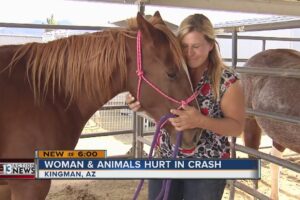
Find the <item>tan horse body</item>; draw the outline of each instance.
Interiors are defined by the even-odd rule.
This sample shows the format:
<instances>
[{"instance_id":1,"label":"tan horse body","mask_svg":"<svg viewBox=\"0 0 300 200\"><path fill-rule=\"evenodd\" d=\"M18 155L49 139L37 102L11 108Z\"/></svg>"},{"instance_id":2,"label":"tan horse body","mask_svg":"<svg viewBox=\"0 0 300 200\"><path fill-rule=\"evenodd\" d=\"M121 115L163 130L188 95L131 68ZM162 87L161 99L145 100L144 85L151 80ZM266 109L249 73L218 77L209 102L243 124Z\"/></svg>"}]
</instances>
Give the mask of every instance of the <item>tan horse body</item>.
<instances>
[{"instance_id":1,"label":"tan horse body","mask_svg":"<svg viewBox=\"0 0 300 200\"><path fill-rule=\"evenodd\" d=\"M276 113L287 116L300 117L300 106L299 102L300 96L300 78L271 77L254 75L244 75L242 79L245 90L247 105L248 108L259 111L264 111ZM273 147L272 154L276 156L280 157L285 148L288 148L296 152L300 153L300 125L290 124L292 123L280 122L266 118L257 117L253 118L248 118L246 122L244 134L245 145L252 148L257 149L259 148L262 131L272 138L273 142ZM245 66L248 67L268 68L272 71L272 68L300 69L300 52L288 49L272 49L257 54L248 60ZM271 199L278 199L278 167L272 166L274 176L272 179L272 190Z\"/></svg>"},{"instance_id":2,"label":"tan horse body","mask_svg":"<svg viewBox=\"0 0 300 200\"><path fill-rule=\"evenodd\" d=\"M86 122L101 106L120 92L129 91L136 96L137 88L136 61L136 34L139 29L142 34L142 59L145 76L158 86L162 91L176 99L181 100L185 99L192 94L191 85L184 65L180 47L171 31L166 28L158 12L150 23L138 14L136 21L138 25L134 28L123 30L111 30L78 36L73 36L44 44L35 43L23 45L0 46L0 158L33 158L35 149L74 149ZM6 180L12 195L12 199L23 200L45 199L50 187L50 180ZM156 120L168 113L170 109L179 106L163 97L143 82L141 90L141 104L150 115ZM171 126L167 126L170 132L175 131ZM3 199L5 194L0 194ZM195 101L191 105L196 106ZM4 191L0 187L0 192Z\"/></svg>"}]
</instances>

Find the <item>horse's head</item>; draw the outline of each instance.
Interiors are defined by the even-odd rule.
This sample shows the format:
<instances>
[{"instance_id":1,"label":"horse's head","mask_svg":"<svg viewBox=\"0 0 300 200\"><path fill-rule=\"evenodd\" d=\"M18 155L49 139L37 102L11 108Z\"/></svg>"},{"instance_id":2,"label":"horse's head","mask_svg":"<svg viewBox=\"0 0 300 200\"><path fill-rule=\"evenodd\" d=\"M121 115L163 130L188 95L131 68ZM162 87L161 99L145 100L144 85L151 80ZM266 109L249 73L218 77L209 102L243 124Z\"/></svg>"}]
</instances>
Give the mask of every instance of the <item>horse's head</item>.
<instances>
[{"instance_id":1,"label":"horse's head","mask_svg":"<svg viewBox=\"0 0 300 200\"><path fill-rule=\"evenodd\" d=\"M128 76L127 83L128 89L134 96L139 98L141 105L148 114L156 121L157 121L163 116L169 113L171 108L179 108L181 100L185 100L193 94L192 88L188 74L187 68L184 62L181 50L180 45L177 41L176 36L167 28L157 11L151 20L148 23L139 13L137 16L137 27L141 34L141 67L143 72L143 76L148 80L141 78L140 89L139 89L139 78L137 74L141 75L141 70L138 74L138 67L136 44L135 42L127 47L130 52L127 59L128 69ZM195 134L184 134L183 141L189 145L191 145ZM165 94L178 102L177 103L167 98L156 90L146 80L154 84L156 88L157 88ZM169 122L164 127L174 136L175 129L171 125ZM195 100L189 103L192 106L198 106ZM188 132L195 132L195 130L185 131Z\"/></svg>"}]
</instances>

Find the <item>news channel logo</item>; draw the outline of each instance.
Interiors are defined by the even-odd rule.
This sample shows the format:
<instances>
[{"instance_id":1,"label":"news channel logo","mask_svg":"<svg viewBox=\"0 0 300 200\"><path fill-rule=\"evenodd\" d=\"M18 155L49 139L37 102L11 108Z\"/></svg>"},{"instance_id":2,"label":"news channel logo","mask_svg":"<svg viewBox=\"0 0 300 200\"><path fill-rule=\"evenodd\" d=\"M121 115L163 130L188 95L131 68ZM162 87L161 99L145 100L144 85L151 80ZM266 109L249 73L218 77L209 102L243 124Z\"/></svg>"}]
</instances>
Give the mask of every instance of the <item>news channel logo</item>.
<instances>
[{"instance_id":1,"label":"news channel logo","mask_svg":"<svg viewBox=\"0 0 300 200\"><path fill-rule=\"evenodd\" d=\"M2 174L7 175L31 175L35 173L35 164L33 163L7 163L3 164L3 162L0 166L0 170L2 171Z\"/></svg>"}]
</instances>

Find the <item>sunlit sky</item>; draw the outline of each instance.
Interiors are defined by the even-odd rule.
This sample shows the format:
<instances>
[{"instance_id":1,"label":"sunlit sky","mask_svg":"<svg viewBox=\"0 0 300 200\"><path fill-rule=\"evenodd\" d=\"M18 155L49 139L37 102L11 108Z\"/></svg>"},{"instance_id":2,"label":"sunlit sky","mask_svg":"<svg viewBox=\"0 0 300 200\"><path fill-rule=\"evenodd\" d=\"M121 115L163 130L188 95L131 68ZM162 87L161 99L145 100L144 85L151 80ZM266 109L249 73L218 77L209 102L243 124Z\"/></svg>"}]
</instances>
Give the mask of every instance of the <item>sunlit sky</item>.
<instances>
[{"instance_id":1,"label":"sunlit sky","mask_svg":"<svg viewBox=\"0 0 300 200\"><path fill-rule=\"evenodd\" d=\"M91 2L55 0L10 0L1 3L0 10L0 22L21 23L31 23L35 21L45 21L53 14L55 19L58 21L68 21L74 25L108 26L110 21L111 22L122 20L135 16L138 9L137 5L131 4L115 4ZM209 17L214 24L222 22L255 18L268 17L271 15L262 15L245 13L213 11L206 10L184 9L173 8L152 6L146 5L145 12L147 14L152 14L158 10L162 14L163 19L178 25L184 17L194 13L202 13Z\"/></svg>"}]
</instances>

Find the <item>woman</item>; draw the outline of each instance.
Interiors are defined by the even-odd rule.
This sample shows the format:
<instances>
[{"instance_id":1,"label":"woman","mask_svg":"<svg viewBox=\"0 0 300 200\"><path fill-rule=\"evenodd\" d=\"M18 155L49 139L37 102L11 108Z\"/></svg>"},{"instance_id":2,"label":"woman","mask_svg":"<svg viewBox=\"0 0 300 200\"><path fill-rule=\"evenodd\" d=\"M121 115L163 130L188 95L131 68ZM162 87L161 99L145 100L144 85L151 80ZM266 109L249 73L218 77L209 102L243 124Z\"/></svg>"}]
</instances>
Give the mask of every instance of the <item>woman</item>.
<instances>
[{"instance_id":1,"label":"woman","mask_svg":"<svg viewBox=\"0 0 300 200\"><path fill-rule=\"evenodd\" d=\"M191 149L180 149L178 158L230 158L230 150L228 136L239 136L243 130L245 110L243 90L240 82L236 74L233 70L226 67L221 58L216 38L212 24L208 18L201 14L195 14L189 16L183 20L179 28L178 35L188 67L192 83L194 89L201 91L197 99L200 107L200 111L193 107L186 106L181 110L172 109L171 112L178 117L170 119L171 124L179 131L195 128L202 128L203 130L197 141L196 146ZM214 200L221 199L226 184L226 180L213 180L195 179L193 180L172 180L172 183L169 198L173 200L177 199L194 200L192 199ZM157 150L158 155L163 158L170 158L174 147L170 142L170 137L168 133L163 130L160 137L159 146ZM159 194L161 187L161 180L149 180L149 199L154 199ZM133 111L140 110L140 104L129 94L126 98L126 102Z\"/></svg>"}]
</instances>

